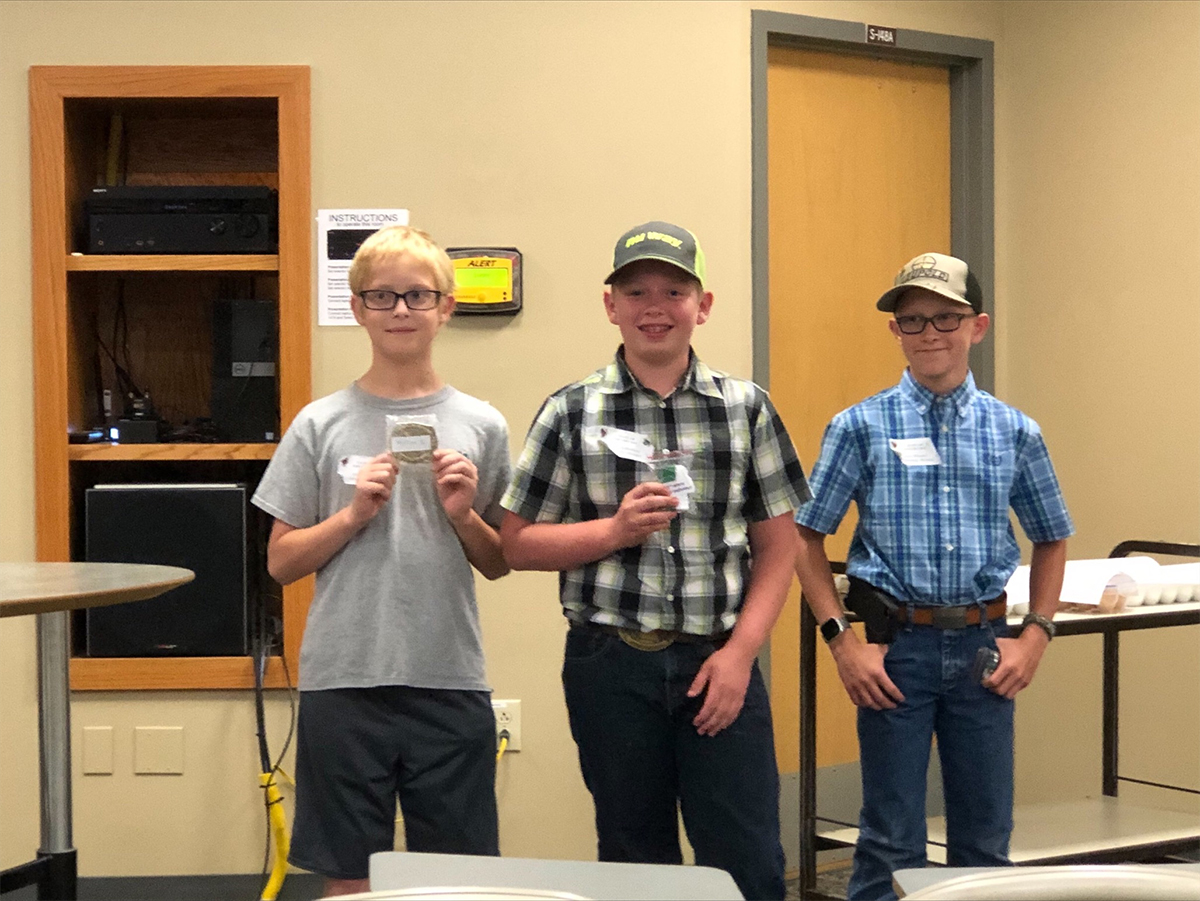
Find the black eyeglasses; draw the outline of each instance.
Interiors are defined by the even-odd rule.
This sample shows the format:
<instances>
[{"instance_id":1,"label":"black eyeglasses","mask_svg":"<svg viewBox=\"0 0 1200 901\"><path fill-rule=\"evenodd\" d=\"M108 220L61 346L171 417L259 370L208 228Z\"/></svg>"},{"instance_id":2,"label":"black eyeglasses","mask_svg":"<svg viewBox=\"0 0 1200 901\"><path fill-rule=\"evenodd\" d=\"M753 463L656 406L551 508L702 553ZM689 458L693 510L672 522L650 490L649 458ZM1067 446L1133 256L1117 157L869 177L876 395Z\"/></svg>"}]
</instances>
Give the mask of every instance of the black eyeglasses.
<instances>
[{"instance_id":1,"label":"black eyeglasses","mask_svg":"<svg viewBox=\"0 0 1200 901\"><path fill-rule=\"evenodd\" d=\"M367 309L379 311L392 311L402 298L408 310L418 311L431 310L437 305L444 292L428 289L416 289L401 293L383 289L374 289L361 291L359 295Z\"/></svg>"},{"instance_id":2,"label":"black eyeglasses","mask_svg":"<svg viewBox=\"0 0 1200 901\"><path fill-rule=\"evenodd\" d=\"M918 315L908 315L896 316L895 320L901 332L908 335L917 335L923 332L928 324L932 323L936 331L944 333L954 332L959 328L963 320L967 318L972 318L975 314L967 314L947 312L943 312L930 317Z\"/></svg>"}]
</instances>

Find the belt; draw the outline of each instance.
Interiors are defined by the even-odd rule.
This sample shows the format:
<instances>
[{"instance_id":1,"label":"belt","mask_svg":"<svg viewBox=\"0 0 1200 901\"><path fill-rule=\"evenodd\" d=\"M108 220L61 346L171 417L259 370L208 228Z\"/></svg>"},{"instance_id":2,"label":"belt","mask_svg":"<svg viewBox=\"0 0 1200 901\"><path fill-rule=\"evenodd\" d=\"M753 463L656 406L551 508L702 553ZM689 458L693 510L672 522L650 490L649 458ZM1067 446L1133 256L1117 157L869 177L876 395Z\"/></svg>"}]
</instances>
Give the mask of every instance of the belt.
<instances>
[{"instance_id":1,"label":"belt","mask_svg":"<svg viewBox=\"0 0 1200 901\"><path fill-rule=\"evenodd\" d=\"M928 606L912 607L910 616L910 607L900 603L893 612L894 617L902 622L945 629L956 629L979 624L981 606L976 604L953 606ZM1006 593L1002 592L1000 596L983 606L987 622L1007 615L1007 600Z\"/></svg>"},{"instance_id":2,"label":"belt","mask_svg":"<svg viewBox=\"0 0 1200 901\"><path fill-rule=\"evenodd\" d=\"M619 637L625 644L638 650L647 651L657 651L665 649L675 643L692 644L713 644L720 649L730 638L732 629L712 636L666 630L642 631L592 622L581 622L571 621L571 628L599 631Z\"/></svg>"}]
</instances>

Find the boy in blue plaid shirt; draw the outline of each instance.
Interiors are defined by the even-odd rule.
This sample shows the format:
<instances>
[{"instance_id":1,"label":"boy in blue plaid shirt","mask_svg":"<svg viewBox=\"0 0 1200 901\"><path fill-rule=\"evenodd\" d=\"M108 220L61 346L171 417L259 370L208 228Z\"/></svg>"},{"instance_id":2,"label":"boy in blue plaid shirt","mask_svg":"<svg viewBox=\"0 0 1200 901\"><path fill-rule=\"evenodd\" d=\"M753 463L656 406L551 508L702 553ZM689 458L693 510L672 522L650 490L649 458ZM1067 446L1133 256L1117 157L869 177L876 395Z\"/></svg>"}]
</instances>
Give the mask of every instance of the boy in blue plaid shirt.
<instances>
[{"instance_id":1,"label":"boy in blue plaid shirt","mask_svg":"<svg viewBox=\"0 0 1200 901\"><path fill-rule=\"evenodd\" d=\"M849 696L857 704L863 800L849 899L894 899L891 872L926 864L926 775L932 737L936 732L944 782L948 866L1007 865L1012 819L1013 765L1013 697L1031 681L1050 638L1066 561L1066 540L1074 530L1038 426L1032 419L976 388L968 366L969 349L983 339L989 325L977 283L963 260L930 252L908 262L876 307L895 316L888 324L910 364L899 384L838 414L827 429L812 479L814 498L796 516L801 542L796 569ZM860 515L845 564L852 585L846 604L866 621L868 644L848 630L824 550L824 537L836 531L852 500ZM1033 545L1030 584L1031 611L1018 638L1008 638L1004 589L1020 558L1009 516L1010 506ZM974 664L998 651L1000 661L989 675Z\"/></svg>"},{"instance_id":2,"label":"boy in blue plaid shirt","mask_svg":"<svg viewBox=\"0 0 1200 901\"><path fill-rule=\"evenodd\" d=\"M779 787L769 704L756 657L786 601L796 549L793 511L810 495L793 446L766 394L754 384L707 368L690 349L692 331L707 319L714 297L704 288L705 260L693 233L664 222L649 222L626 233L617 243L604 307L624 339L612 364L550 396L535 419L502 505L508 510L500 531L506 558L513 568L560 571L560 600L569 623L562 676L572 734L577 744L583 777L595 803L600 861L681 863L677 821L680 810L698 864L728 870L747 899L784 897L784 859L779 834Z\"/></svg>"}]
</instances>

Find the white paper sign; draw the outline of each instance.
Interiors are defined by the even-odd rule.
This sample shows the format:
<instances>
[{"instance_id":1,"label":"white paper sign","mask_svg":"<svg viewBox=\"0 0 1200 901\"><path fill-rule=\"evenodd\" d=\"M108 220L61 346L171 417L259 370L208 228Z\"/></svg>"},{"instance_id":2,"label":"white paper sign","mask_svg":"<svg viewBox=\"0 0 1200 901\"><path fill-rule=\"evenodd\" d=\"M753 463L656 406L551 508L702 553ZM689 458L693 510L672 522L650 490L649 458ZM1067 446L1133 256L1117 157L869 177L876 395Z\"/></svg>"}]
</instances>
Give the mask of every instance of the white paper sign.
<instances>
[{"instance_id":1,"label":"white paper sign","mask_svg":"<svg viewBox=\"0 0 1200 901\"><path fill-rule=\"evenodd\" d=\"M925 466L942 465L942 460L936 448L929 437L901 439L894 438L889 440L889 446L899 457L904 466Z\"/></svg>"},{"instance_id":2,"label":"white paper sign","mask_svg":"<svg viewBox=\"0 0 1200 901\"><path fill-rule=\"evenodd\" d=\"M318 210L317 256L318 260L318 325L323 326L352 326L357 324L351 311L348 272L352 258L363 241L378 229L392 225L408 225L409 213L403 209L334 209L330 210Z\"/></svg>"}]
</instances>

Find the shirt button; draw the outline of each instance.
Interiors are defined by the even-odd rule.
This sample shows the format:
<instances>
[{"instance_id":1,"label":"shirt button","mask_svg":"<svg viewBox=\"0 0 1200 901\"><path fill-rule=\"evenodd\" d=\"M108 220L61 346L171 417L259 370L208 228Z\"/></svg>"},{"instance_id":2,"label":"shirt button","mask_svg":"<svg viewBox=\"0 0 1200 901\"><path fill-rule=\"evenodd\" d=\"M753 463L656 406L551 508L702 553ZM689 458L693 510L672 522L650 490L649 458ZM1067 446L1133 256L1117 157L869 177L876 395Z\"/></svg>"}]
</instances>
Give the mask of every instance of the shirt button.
<instances>
[{"instance_id":1,"label":"shirt button","mask_svg":"<svg viewBox=\"0 0 1200 901\"><path fill-rule=\"evenodd\" d=\"M949 431L949 429L948 425L943 425L941 426L941 430L944 434L945 433Z\"/></svg>"},{"instance_id":2,"label":"shirt button","mask_svg":"<svg viewBox=\"0 0 1200 901\"><path fill-rule=\"evenodd\" d=\"M945 549L948 551L952 551L954 550L954 546L950 544L946 544Z\"/></svg>"},{"instance_id":3,"label":"shirt button","mask_svg":"<svg viewBox=\"0 0 1200 901\"><path fill-rule=\"evenodd\" d=\"M944 491L942 492L948 492L951 490L950 486L943 486L942 490Z\"/></svg>"},{"instance_id":4,"label":"shirt button","mask_svg":"<svg viewBox=\"0 0 1200 901\"><path fill-rule=\"evenodd\" d=\"M669 554L670 553L675 553L676 548L675 550L674 546L668 546L667 550Z\"/></svg>"},{"instance_id":5,"label":"shirt button","mask_svg":"<svg viewBox=\"0 0 1200 901\"><path fill-rule=\"evenodd\" d=\"M674 593L670 593L666 595L666 599L669 601L673 601L674 599Z\"/></svg>"}]
</instances>

